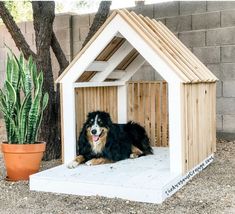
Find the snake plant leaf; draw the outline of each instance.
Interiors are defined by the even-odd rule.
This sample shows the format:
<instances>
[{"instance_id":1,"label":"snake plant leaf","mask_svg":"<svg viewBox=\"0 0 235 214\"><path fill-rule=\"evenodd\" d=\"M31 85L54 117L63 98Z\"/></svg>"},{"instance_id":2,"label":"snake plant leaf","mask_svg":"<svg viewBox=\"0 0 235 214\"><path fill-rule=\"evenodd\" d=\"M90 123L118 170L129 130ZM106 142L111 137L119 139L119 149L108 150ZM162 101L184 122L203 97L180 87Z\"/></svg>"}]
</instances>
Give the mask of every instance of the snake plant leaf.
<instances>
[{"instance_id":1,"label":"snake plant leaf","mask_svg":"<svg viewBox=\"0 0 235 214\"><path fill-rule=\"evenodd\" d=\"M9 101L10 103L11 101L11 105L14 105L16 102L16 92L12 85L9 81L6 80L5 83L5 87L7 90L7 98Z\"/></svg>"},{"instance_id":2,"label":"snake plant leaf","mask_svg":"<svg viewBox=\"0 0 235 214\"><path fill-rule=\"evenodd\" d=\"M37 81L37 70L36 65L37 64L33 63L31 69L31 76L33 81L34 87L34 89L36 89Z\"/></svg>"},{"instance_id":3,"label":"snake plant leaf","mask_svg":"<svg viewBox=\"0 0 235 214\"><path fill-rule=\"evenodd\" d=\"M35 132L36 130L37 120L40 114L40 98L39 94L37 94L33 102L29 112L28 122L28 126L27 141L30 143L34 143L35 138L36 134Z\"/></svg>"},{"instance_id":4,"label":"snake plant leaf","mask_svg":"<svg viewBox=\"0 0 235 214\"><path fill-rule=\"evenodd\" d=\"M12 65L13 67L12 62L12 58L8 53L7 55L7 59L6 74L6 78L10 83L12 78L11 76L12 74Z\"/></svg>"},{"instance_id":5,"label":"snake plant leaf","mask_svg":"<svg viewBox=\"0 0 235 214\"><path fill-rule=\"evenodd\" d=\"M47 93L45 93L43 97L42 106L42 111L44 111L48 103L49 99L49 94Z\"/></svg>"},{"instance_id":6,"label":"snake plant leaf","mask_svg":"<svg viewBox=\"0 0 235 214\"><path fill-rule=\"evenodd\" d=\"M39 129L41 124L44 111L46 109L49 99L49 94L47 93L45 93L43 97L42 106L39 118L38 118L36 126L36 130L35 134L36 132L35 140L37 140L37 137Z\"/></svg>"},{"instance_id":7,"label":"snake plant leaf","mask_svg":"<svg viewBox=\"0 0 235 214\"><path fill-rule=\"evenodd\" d=\"M30 91L26 97L25 97L21 107L20 111L18 115L18 119L19 133L19 143L21 144L25 143L25 139L27 132L27 118L30 110L31 104L31 93Z\"/></svg>"}]
</instances>

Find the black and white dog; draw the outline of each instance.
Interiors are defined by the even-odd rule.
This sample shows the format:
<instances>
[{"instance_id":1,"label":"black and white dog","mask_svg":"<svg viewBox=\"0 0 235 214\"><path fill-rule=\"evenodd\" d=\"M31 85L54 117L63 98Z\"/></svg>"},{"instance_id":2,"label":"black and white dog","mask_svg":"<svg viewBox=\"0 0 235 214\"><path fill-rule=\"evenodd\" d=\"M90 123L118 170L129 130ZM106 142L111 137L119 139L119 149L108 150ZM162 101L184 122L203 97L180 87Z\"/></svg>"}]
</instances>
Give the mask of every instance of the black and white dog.
<instances>
[{"instance_id":1,"label":"black and white dog","mask_svg":"<svg viewBox=\"0 0 235 214\"><path fill-rule=\"evenodd\" d=\"M101 111L96 111L88 114L87 119L80 133L77 148L77 157L68 166L68 168L74 168L80 164L85 163L88 165L95 165L115 162L129 158L136 158L143 155L153 154L149 139L146 132L144 128L138 124L131 121L126 124L113 124L109 114L105 112Z\"/></svg>"}]
</instances>

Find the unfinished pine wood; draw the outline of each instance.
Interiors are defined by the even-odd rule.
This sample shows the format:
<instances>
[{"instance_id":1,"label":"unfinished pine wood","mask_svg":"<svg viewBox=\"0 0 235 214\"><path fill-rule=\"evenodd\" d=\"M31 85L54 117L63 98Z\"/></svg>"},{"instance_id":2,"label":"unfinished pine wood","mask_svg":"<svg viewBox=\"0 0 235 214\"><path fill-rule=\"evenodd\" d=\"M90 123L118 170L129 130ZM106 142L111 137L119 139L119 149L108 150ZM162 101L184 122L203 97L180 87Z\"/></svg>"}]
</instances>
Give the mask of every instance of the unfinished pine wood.
<instances>
[{"instance_id":1,"label":"unfinished pine wood","mask_svg":"<svg viewBox=\"0 0 235 214\"><path fill-rule=\"evenodd\" d=\"M97 111L97 110L109 112L113 121L113 122L117 122L117 87L115 86L111 86L109 87L96 87L80 88L76 88L76 93L75 97L76 101L76 116L77 132L77 136L78 136L88 113L93 111Z\"/></svg>"},{"instance_id":2,"label":"unfinished pine wood","mask_svg":"<svg viewBox=\"0 0 235 214\"><path fill-rule=\"evenodd\" d=\"M144 126L151 141L151 145L156 146L168 146L168 120L167 87L167 82L151 81L132 81L128 83L128 120L132 120Z\"/></svg>"},{"instance_id":3,"label":"unfinished pine wood","mask_svg":"<svg viewBox=\"0 0 235 214\"><path fill-rule=\"evenodd\" d=\"M161 104L161 111L162 121L161 119L162 125L162 146L168 145L168 117L167 96L166 97L167 93L167 83L165 82L162 83Z\"/></svg>"},{"instance_id":4,"label":"unfinished pine wood","mask_svg":"<svg viewBox=\"0 0 235 214\"><path fill-rule=\"evenodd\" d=\"M121 15L134 29L144 40L146 42L151 46L154 50L159 55L168 63L183 82L191 82L191 80L187 77L182 72L169 58L173 58L168 54L166 56L162 51L156 44L157 41L156 41L155 37L151 35L151 34L148 30L148 28L143 27L136 19L132 17L132 14L131 14L125 10L121 10L123 11L119 11L119 15ZM175 62L176 64L178 63L176 62Z\"/></svg>"},{"instance_id":5,"label":"unfinished pine wood","mask_svg":"<svg viewBox=\"0 0 235 214\"><path fill-rule=\"evenodd\" d=\"M184 100L184 122L183 126L185 127L183 135L183 143L184 165L183 167L186 173L188 171L197 165L202 161L215 152L216 146L216 107L215 103L216 97L216 88L215 83L201 83L199 84L184 84L184 94L183 92Z\"/></svg>"}]
</instances>

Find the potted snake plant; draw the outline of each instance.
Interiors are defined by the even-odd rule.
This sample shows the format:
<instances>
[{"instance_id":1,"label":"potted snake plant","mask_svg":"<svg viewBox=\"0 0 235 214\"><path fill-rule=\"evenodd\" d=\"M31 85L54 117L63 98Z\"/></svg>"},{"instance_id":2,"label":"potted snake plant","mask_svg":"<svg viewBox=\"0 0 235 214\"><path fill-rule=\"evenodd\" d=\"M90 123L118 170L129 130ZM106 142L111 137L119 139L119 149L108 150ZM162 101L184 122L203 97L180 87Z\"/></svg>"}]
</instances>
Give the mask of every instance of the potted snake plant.
<instances>
[{"instance_id":1,"label":"potted snake plant","mask_svg":"<svg viewBox=\"0 0 235 214\"><path fill-rule=\"evenodd\" d=\"M37 138L44 111L48 103L49 96L47 92L43 94L42 90L43 82L43 73L37 71L36 65L31 56L28 61L24 60L22 53L18 58L11 52L7 55L6 75L6 79L3 87L0 91L0 110L3 114L7 133L7 142L3 142L1 145L1 149L3 153L7 174L7 179L12 181L23 180L28 180L30 175L38 172L45 147L45 142L39 142Z\"/></svg>"}]
</instances>

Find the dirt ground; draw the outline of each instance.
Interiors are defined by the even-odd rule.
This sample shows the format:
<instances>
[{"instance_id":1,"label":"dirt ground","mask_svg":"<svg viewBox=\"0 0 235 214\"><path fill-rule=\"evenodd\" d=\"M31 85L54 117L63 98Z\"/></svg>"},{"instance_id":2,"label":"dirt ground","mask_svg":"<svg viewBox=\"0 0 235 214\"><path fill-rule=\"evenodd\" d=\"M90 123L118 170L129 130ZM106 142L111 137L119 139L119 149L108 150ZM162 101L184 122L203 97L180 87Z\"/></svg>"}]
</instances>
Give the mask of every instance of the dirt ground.
<instances>
[{"instance_id":1,"label":"dirt ground","mask_svg":"<svg viewBox=\"0 0 235 214\"><path fill-rule=\"evenodd\" d=\"M110 199L102 197L87 197L37 192L29 191L28 182L8 182L4 180L5 173L3 161L0 154L0 213L7 214L39 214L43 213L48 214L60 214L77 213L85 214L128 213L132 214L137 213L141 214L158 213L166 214L170 213L179 214L190 213L195 214L199 213L214 214L226 214L235 213L235 142L223 142L221 141L217 143L217 151L214 162L202 172L196 176L178 192L173 196L160 205L134 202L118 199ZM60 164L60 160L54 160L52 161L42 163L42 170Z\"/></svg>"}]
</instances>

